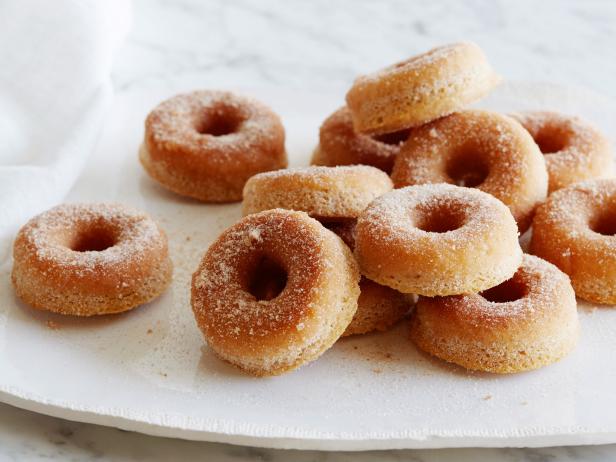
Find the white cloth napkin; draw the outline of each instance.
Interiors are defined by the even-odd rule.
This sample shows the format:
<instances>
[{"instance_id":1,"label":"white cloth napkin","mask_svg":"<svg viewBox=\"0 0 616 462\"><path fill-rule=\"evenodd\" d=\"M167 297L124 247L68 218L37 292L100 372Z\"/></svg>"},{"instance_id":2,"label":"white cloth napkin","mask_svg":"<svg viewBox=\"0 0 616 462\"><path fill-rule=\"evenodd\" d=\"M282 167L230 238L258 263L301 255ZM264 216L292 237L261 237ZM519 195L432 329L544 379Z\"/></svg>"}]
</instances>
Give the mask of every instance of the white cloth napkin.
<instances>
[{"instance_id":1,"label":"white cloth napkin","mask_svg":"<svg viewBox=\"0 0 616 462\"><path fill-rule=\"evenodd\" d=\"M15 232L28 218L60 202L74 183L95 143L112 94L110 75L114 51L128 32L130 21L130 3L126 0L0 0L0 264L6 259Z\"/></svg>"}]
</instances>

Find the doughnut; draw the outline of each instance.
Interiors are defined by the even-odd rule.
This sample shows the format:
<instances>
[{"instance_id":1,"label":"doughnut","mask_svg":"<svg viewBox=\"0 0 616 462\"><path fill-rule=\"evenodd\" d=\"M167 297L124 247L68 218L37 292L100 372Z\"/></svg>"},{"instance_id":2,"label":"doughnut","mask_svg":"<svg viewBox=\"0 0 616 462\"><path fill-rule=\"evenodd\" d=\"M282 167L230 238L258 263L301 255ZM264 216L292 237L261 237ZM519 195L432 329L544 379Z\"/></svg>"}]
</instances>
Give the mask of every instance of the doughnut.
<instances>
[{"instance_id":1,"label":"doughnut","mask_svg":"<svg viewBox=\"0 0 616 462\"><path fill-rule=\"evenodd\" d=\"M530 247L532 253L553 263L571 278L573 287L578 297L595 303L608 304L616 304L616 179L595 179L575 184L559 190L551 194L545 204L539 207L534 221Z\"/></svg>"},{"instance_id":2,"label":"doughnut","mask_svg":"<svg viewBox=\"0 0 616 462\"><path fill-rule=\"evenodd\" d=\"M475 43L463 42L438 47L368 75L358 77L346 96L346 101L352 115L354 128L358 132L374 135L394 132L422 125L433 120L460 110L488 94L500 81L500 77L493 71L481 49Z\"/></svg>"},{"instance_id":3,"label":"doughnut","mask_svg":"<svg viewBox=\"0 0 616 462\"><path fill-rule=\"evenodd\" d=\"M333 233L303 212L275 209L247 216L223 232L207 251L192 279L192 292L191 303L197 323L209 345L218 356L249 373L259 376L276 375L298 367L317 358L341 336L355 315L359 293L359 271L350 249Z\"/></svg>"},{"instance_id":4,"label":"doughnut","mask_svg":"<svg viewBox=\"0 0 616 462\"><path fill-rule=\"evenodd\" d=\"M363 164L372 166L384 171L389 174L393 167L394 161L400 149L401 144L405 141L409 134L409 130L404 130L394 133L379 135L373 137L358 133L354 130L350 111L346 106L336 111L324 121L320 129L320 138L318 147L314 151L311 164L316 165L330 166Z\"/></svg>"},{"instance_id":5,"label":"doughnut","mask_svg":"<svg viewBox=\"0 0 616 462\"><path fill-rule=\"evenodd\" d=\"M282 170L257 174L248 180L244 189L243 213L244 215L275 208L280 208L303 211L316 218L356 218L373 199L392 189L392 183L388 175L379 169L368 166L357 165L353 166L325 167L317 166Z\"/></svg>"},{"instance_id":6,"label":"doughnut","mask_svg":"<svg viewBox=\"0 0 616 462\"><path fill-rule=\"evenodd\" d=\"M241 201L244 183L256 173L284 168L287 164L284 129L278 116L267 107L256 100L228 92L207 90L178 95L161 103L148 116L145 123L145 138L139 152L139 158L146 172L164 187L178 194L207 202L226 202Z\"/></svg>"},{"instance_id":7,"label":"doughnut","mask_svg":"<svg viewBox=\"0 0 616 462\"><path fill-rule=\"evenodd\" d=\"M407 187L390 192L374 200L359 217L356 228L355 254L363 274L374 281L402 292L429 296L473 293L490 288L511 277L520 264L522 253L517 236L517 229L514 219L505 205L492 196L477 189L459 187L442 183Z\"/></svg>"},{"instance_id":8,"label":"doughnut","mask_svg":"<svg viewBox=\"0 0 616 462\"><path fill-rule=\"evenodd\" d=\"M386 331L407 314L414 301L412 297L385 286L376 283L362 276L359 283L360 291L357 310L351 322L345 331L343 337L367 333L375 331ZM353 250L355 246L355 232L356 220L343 220L339 221L326 221L322 224L335 233Z\"/></svg>"},{"instance_id":9,"label":"doughnut","mask_svg":"<svg viewBox=\"0 0 616 462\"><path fill-rule=\"evenodd\" d=\"M588 179L609 177L614 175L614 163L609 140L597 129L588 123L578 118L552 112L540 111L535 112L531 111L510 115L522 124L531 135L544 155L549 178L549 193L575 183Z\"/></svg>"},{"instance_id":10,"label":"doughnut","mask_svg":"<svg viewBox=\"0 0 616 462\"><path fill-rule=\"evenodd\" d=\"M393 289L376 283L362 276L359 283L360 291L357 310L351 322L343 333L343 337L368 333L376 331L386 331L396 323L405 317L412 305L412 301L407 294L403 294Z\"/></svg>"},{"instance_id":11,"label":"doughnut","mask_svg":"<svg viewBox=\"0 0 616 462\"><path fill-rule=\"evenodd\" d=\"M460 186L475 187L494 196L508 206L516 221L520 232L526 231L530 225L537 205L544 201L547 195L548 177L543 156L530 135L514 119L497 113L479 110L468 110L456 113L415 129L401 150L392 172L392 179L396 187L429 183L452 183Z\"/></svg>"},{"instance_id":12,"label":"doughnut","mask_svg":"<svg viewBox=\"0 0 616 462\"><path fill-rule=\"evenodd\" d=\"M520 267L512 278L482 293L429 298L420 296L415 310L411 317L411 338L419 348L441 359L473 370L505 374L535 369L555 362L567 355L576 345L579 333L579 326L575 296L568 277L553 265L537 257L525 254Z\"/></svg>"},{"instance_id":13,"label":"doughnut","mask_svg":"<svg viewBox=\"0 0 616 462\"><path fill-rule=\"evenodd\" d=\"M13 255L12 282L17 296L25 303L35 308L67 315L88 316L116 313L129 310L156 298L169 286L172 274L172 265L168 255L167 236L147 214L124 206L113 204L64 204L51 209L33 218L20 229L14 242Z\"/></svg>"}]
</instances>

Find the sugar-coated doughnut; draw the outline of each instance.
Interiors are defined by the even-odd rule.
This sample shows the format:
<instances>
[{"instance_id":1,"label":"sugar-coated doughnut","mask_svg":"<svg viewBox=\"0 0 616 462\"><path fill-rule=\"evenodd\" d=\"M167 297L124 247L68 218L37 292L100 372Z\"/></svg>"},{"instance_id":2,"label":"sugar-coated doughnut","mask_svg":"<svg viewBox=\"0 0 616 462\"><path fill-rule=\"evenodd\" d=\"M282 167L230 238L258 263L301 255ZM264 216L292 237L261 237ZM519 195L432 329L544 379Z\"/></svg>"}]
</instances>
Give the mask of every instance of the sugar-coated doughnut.
<instances>
[{"instance_id":1,"label":"sugar-coated doughnut","mask_svg":"<svg viewBox=\"0 0 616 462\"><path fill-rule=\"evenodd\" d=\"M158 105L148 116L145 123L145 138L139 153L140 160L147 173L160 184L173 192L207 202L229 202L241 200L243 186L248 179L256 173L284 168L287 164L284 129L278 116L267 107L254 99L223 91L196 91L175 96Z\"/></svg>"},{"instance_id":2,"label":"sugar-coated doughnut","mask_svg":"<svg viewBox=\"0 0 616 462\"><path fill-rule=\"evenodd\" d=\"M172 265L168 255L168 247L166 235L150 217L143 213L121 205L99 204L68 204L55 207L33 218L18 232L13 249L12 283L19 298L34 308L70 315L87 316L115 313L125 311L152 300L163 292L171 281Z\"/></svg>"},{"instance_id":3,"label":"sugar-coated doughnut","mask_svg":"<svg viewBox=\"0 0 616 462\"><path fill-rule=\"evenodd\" d=\"M244 189L243 214L246 215L268 209L279 208L304 211L313 217L322 218L356 218L373 199L392 189L392 182L387 174L374 167L357 165L353 166L325 167L317 166L282 170L258 174L249 179Z\"/></svg>"},{"instance_id":4,"label":"sugar-coated doughnut","mask_svg":"<svg viewBox=\"0 0 616 462\"><path fill-rule=\"evenodd\" d=\"M347 104L352 114L354 127L357 132L371 134L390 133L422 125L430 121L457 111L478 100L491 91L500 80L487 61L481 49L475 43L463 42L439 47L371 74L358 77L346 96Z\"/></svg>"},{"instance_id":5,"label":"sugar-coated doughnut","mask_svg":"<svg viewBox=\"0 0 616 462\"><path fill-rule=\"evenodd\" d=\"M356 228L356 241L355 254L363 274L372 280L402 292L429 296L473 293L490 288L511 277L519 266L522 256L522 251L518 242L516 224L510 212L504 204L492 196L477 189L464 188L447 184L430 184L403 188L392 191L374 200L359 217Z\"/></svg>"},{"instance_id":6,"label":"sugar-coated doughnut","mask_svg":"<svg viewBox=\"0 0 616 462\"><path fill-rule=\"evenodd\" d=\"M542 111L531 111L520 113L512 114L529 132L545 156L545 160L549 178L549 193L574 183L593 178L606 178L614 175L614 162L609 140L597 129L590 124L578 118L552 112Z\"/></svg>"},{"instance_id":7,"label":"sugar-coated doughnut","mask_svg":"<svg viewBox=\"0 0 616 462\"><path fill-rule=\"evenodd\" d=\"M254 375L276 375L295 368L318 357L342 335L354 316L359 295L359 271L350 249L333 233L303 212L275 209L247 216L229 228L211 245L193 276L191 303L197 323L209 345L221 358Z\"/></svg>"},{"instance_id":8,"label":"sugar-coated doughnut","mask_svg":"<svg viewBox=\"0 0 616 462\"><path fill-rule=\"evenodd\" d=\"M462 186L475 187L496 197L508 206L517 222L520 232L527 230L530 225L537 205L546 199L548 184L548 177L543 156L529 133L514 119L494 112L479 110L466 110L448 116L414 130L402 148L394 166L392 177L395 187L431 183L452 183Z\"/></svg>"},{"instance_id":9,"label":"sugar-coated doughnut","mask_svg":"<svg viewBox=\"0 0 616 462\"><path fill-rule=\"evenodd\" d=\"M320 128L319 143L313 154L311 164L316 165L333 166L363 164L379 168L387 173L391 172L396 157L402 144L408 136L409 130L404 130L394 133L375 136L371 136L359 133L354 130L350 111L346 106L335 112L323 122Z\"/></svg>"},{"instance_id":10,"label":"sugar-coated doughnut","mask_svg":"<svg viewBox=\"0 0 616 462\"><path fill-rule=\"evenodd\" d=\"M616 179L597 179L575 184L559 190L551 194L545 204L539 207L534 221L530 248L531 252L553 263L570 277L577 296L595 303L616 304Z\"/></svg>"},{"instance_id":11,"label":"sugar-coated doughnut","mask_svg":"<svg viewBox=\"0 0 616 462\"><path fill-rule=\"evenodd\" d=\"M368 333L376 331L386 331L396 323L406 316L412 304L412 300L408 294L403 294L393 289L379 284L364 277L362 277L359 284L360 290L357 310L351 322L343 334L343 337Z\"/></svg>"},{"instance_id":12,"label":"sugar-coated doughnut","mask_svg":"<svg viewBox=\"0 0 616 462\"><path fill-rule=\"evenodd\" d=\"M475 294L428 298L420 297L411 319L411 338L423 350L439 358L462 366L468 369L496 373L511 373L534 369L550 364L564 357L575 347L579 333L579 326L575 296L568 277L553 265L535 256L524 255L522 264L513 277L499 285L480 294Z\"/></svg>"}]
</instances>

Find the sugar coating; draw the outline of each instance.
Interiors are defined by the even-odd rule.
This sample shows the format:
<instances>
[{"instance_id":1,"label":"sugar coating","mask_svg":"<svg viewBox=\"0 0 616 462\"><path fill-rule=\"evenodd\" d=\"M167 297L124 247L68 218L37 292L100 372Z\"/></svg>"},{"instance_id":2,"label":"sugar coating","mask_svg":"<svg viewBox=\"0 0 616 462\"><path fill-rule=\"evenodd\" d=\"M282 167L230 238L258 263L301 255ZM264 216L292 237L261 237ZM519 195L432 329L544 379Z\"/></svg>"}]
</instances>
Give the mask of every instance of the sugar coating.
<instances>
[{"instance_id":1,"label":"sugar coating","mask_svg":"<svg viewBox=\"0 0 616 462\"><path fill-rule=\"evenodd\" d=\"M549 176L549 193L577 182L593 178L605 178L614 176L614 163L612 150L608 139L595 127L577 117L546 111L529 111L520 113L515 113L511 116L519 121L541 147L545 146L552 147L549 152L544 152L546 165Z\"/></svg>"},{"instance_id":2,"label":"sugar coating","mask_svg":"<svg viewBox=\"0 0 616 462\"><path fill-rule=\"evenodd\" d=\"M330 167L318 166L288 169L262 173L254 176L245 184L243 210L244 215L275 208L281 208L304 211L314 217L345 218L356 218L363 209L375 198L392 189L392 183L388 175L375 167L355 165Z\"/></svg>"},{"instance_id":3,"label":"sugar coating","mask_svg":"<svg viewBox=\"0 0 616 462\"><path fill-rule=\"evenodd\" d=\"M411 337L419 347L440 358L463 366L469 369L500 373L509 373L538 368L556 361L570 352L576 344L579 333L579 327L575 295L567 276L550 263L531 255L524 255L522 264L511 280L502 284L505 293L512 296L512 301L489 301L480 294L476 294L429 298L420 297L411 322ZM513 293L508 284L517 284L519 293Z\"/></svg>"}]
</instances>

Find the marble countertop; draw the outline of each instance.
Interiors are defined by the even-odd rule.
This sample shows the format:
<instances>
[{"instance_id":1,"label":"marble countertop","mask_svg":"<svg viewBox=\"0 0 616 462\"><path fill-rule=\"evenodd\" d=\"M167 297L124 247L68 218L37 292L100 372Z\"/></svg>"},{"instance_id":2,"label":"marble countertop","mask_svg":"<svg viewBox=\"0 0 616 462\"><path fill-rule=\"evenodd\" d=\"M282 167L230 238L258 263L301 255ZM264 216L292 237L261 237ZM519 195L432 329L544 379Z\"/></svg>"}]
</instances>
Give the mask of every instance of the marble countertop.
<instances>
[{"instance_id":1,"label":"marble countertop","mask_svg":"<svg viewBox=\"0 0 616 462\"><path fill-rule=\"evenodd\" d=\"M259 86L281 87L294 90L347 87L355 76L440 44L463 39L474 40L482 46L496 69L507 79L545 81L585 87L611 98L616 98L616 63L612 49L616 39L616 2L543 1L443 1L420 2L318 1L304 2L225 0L202 2L195 0L141 0L134 3L134 29L117 56L113 78L116 93L138 92L153 86L169 89L169 93L199 87L225 88ZM158 438L38 415L0 404L0 460L91 460L148 461L205 459L218 461L261 460L374 460L460 461L469 460L545 461L616 460L616 445L535 449L473 449L339 453L270 450Z\"/></svg>"}]
</instances>

